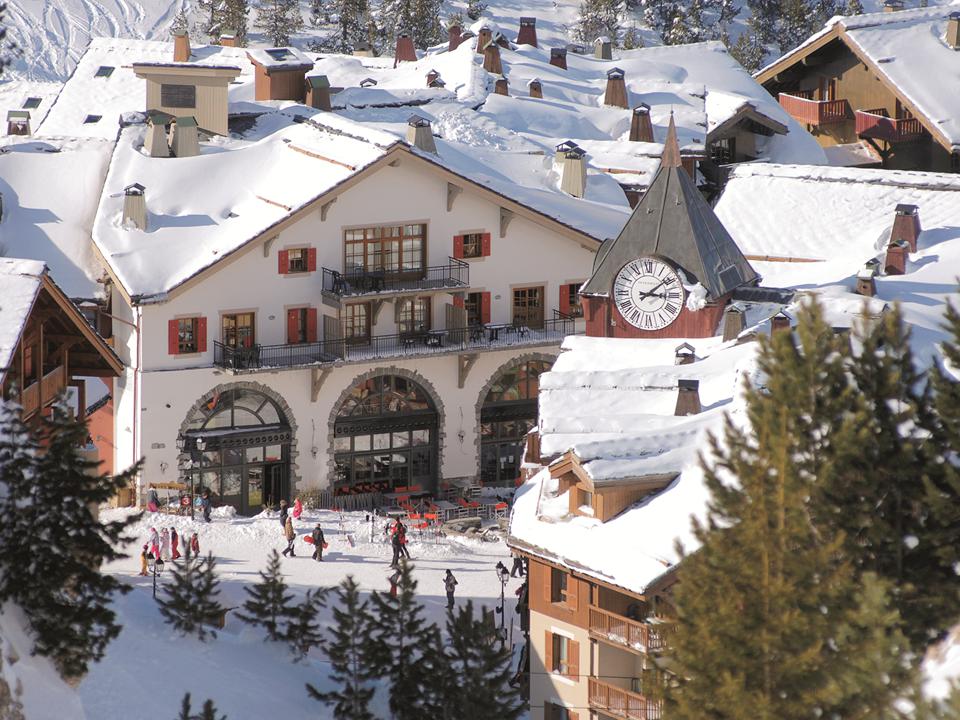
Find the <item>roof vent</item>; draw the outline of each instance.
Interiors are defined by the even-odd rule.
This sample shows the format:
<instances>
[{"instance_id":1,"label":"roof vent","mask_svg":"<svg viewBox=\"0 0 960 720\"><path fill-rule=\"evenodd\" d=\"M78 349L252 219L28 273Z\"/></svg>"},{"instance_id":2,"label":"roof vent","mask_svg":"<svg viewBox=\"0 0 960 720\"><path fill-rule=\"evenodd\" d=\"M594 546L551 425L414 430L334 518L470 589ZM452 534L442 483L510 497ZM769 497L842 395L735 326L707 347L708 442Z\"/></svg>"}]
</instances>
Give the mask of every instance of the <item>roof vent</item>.
<instances>
[{"instance_id":1,"label":"roof vent","mask_svg":"<svg viewBox=\"0 0 960 720\"><path fill-rule=\"evenodd\" d=\"M501 75L503 71L500 55L500 47L496 44L492 42L488 44L483 52L483 68L492 74L497 75Z\"/></svg>"},{"instance_id":2,"label":"roof vent","mask_svg":"<svg viewBox=\"0 0 960 720\"><path fill-rule=\"evenodd\" d=\"M439 72L432 68L426 75L427 88L440 88L445 87L445 82L441 78Z\"/></svg>"},{"instance_id":3,"label":"roof vent","mask_svg":"<svg viewBox=\"0 0 960 720\"><path fill-rule=\"evenodd\" d=\"M394 68L401 62L415 62L417 59L416 51L414 47L413 40L409 33L403 32L398 35L396 42L396 46L394 62Z\"/></svg>"},{"instance_id":4,"label":"roof vent","mask_svg":"<svg viewBox=\"0 0 960 720\"><path fill-rule=\"evenodd\" d=\"M890 242L902 240L908 243L911 252L917 252L917 243L921 228L918 205L910 204L898 204L895 209L895 217L890 237Z\"/></svg>"},{"instance_id":5,"label":"roof vent","mask_svg":"<svg viewBox=\"0 0 960 720\"><path fill-rule=\"evenodd\" d=\"M904 4L903 0L884 0L883 7L883 12L887 13L892 12L896 12L904 9Z\"/></svg>"},{"instance_id":6,"label":"roof vent","mask_svg":"<svg viewBox=\"0 0 960 720\"><path fill-rule=\"evenodd\" d=\"M199 155L199 141L197 124L196 119L192 116L183 116L176 119L173 129L171 147L171 151L177 158L192 157Z\"/></svg>"},{"instance_id":7,"label":"roof vent","mask_svg":"<svg viewBox=\"0 0 960 720\"><path fill-rule=\"evenodd\" d=\"M219 38L219 44L223 47L238 47L238 42L237 38L235 34L231 32L222 32Z\"/></svg>"},{"instance_id":8,"label":"roof vent","mask_svg":"<svg viewBox=\"0 0 960 720\"><path fill-rule=\"evenodd\" d=\"M631 121L629 140L633 142L654 142L652 123L650 116L650 106L645 103L641 103L640 105L634 108Z\"/></svg>"},{"instance_id":9,"label":"roof vent","mask_svg":"<svg viewBox=\"0 0 960 720\"><path fill-rule=\"evenodd\" d=\"M519 30L517 38L517 44L526 44L534 47L538 47L536 28L536 17L520 17L519 22Z\"/></svg>"},{"instance_id":10,"label":"roof vent","mask_svg":"<svg viewBox=\"0 0 960 720\"><path fill-rule=\"evenodd\" d=\"M331 110L330 89L330 84L326 75L312 75L305 78L306 86L306 104L312 108L329 112Z\"/></svg>"},{"instance_id":11,"label":"roof vent","mask_svg":"<svg viewBox=\"0 0 960 720\"><path fill-rule=\"evenodd\" d=\"M878 273L879 263L876 259L870 259L857 274L856 285L856 293L866 297L874 297L877 291L875 278Z\"/></svg>"},{"instance_id":12,"label":"roof vent","mask_svg":"<svg viewBox=\"0 0 960 720\"><path fill-rule=\"evenodd\" d=\"M695 348L688 343L685 342L675 348L675 365L682 365L691 364L696 361Z\"/></svg>"},{"instance_id":13,"label":"roof vent","mask_svg":"<svg viewBox=\"0 0 960 720\"><path fill-rule=\"evenodd\" d=\"M781 310L770 319L771 335L780 332L791 332L791 318L785 311Z\"/></svg>"},{"instance_id":14,"label":"roof vent","mask_svg":"<svg viewBox=\"0 0 960 720\"><path fill-rule=\"evenodd\" d=\"M191 50L188 32L185 30L178 30L174 35L174 53L173 58L174 62L187 62L190 60Z\"/></svg>"},{"instance_id":15,"label":"roof vent","mask_svg":"<svg viewBox=\"0 0 960 720\"><path fill-rule=\"evenodd\" d=\"M147 229L147 217L145 199L145 187L137 182L124 188L124 198L122 216L122 226L129 229L135 228L144 231Z\"/></svg>"},{"instance_id":16,"label":"roof vent","mask_svg":"<svg viewBox=\"0 0 960 720\"><path fill-rule=\"evenodd\" d=\"M623 70L615 66L607 72L607 81L604 99L604 105L615 107L628 108L627 93L625 83L625 74Z\"/></svg>"},{"instance_id":17,"label":"roof vent","mask_svg":"<svg viewBox=\"0 0 960 720\"><path fill-rule=\"evenodd\" d=\"M494 93L500 95L509 96L509 86L508 79L504 76L501 75L495 82L495 88Z\"/></svg>"},{"instance_id":18,"label":"roof vent","mask_svg":"<svg viewBox=\"0 0 960 720\"><path fill-rule=\"evenodd\" d=\"M568 140L558 144L555 148L555 162L561 165L566 152L579 147L573 140Z\"/></svg>"},{"instance_id":19,"label":"roof vent","mask_svg":"<svg viewBox=\"0 0 960 720\"><path fill-rule=\"evenodd\" d=\"M566 48L550 48L550 59L549 64L564 70L567 70L567 52Z\"/></svg>"},{"instance_id":20,"label":"roof vent","mask_svg":"<svg viewBox=\"0 0 960 720\"><path fill-rule=\"evenodd\" d=\"M587 180L585 151L578 147L574 147L563 153L563 159L561 165L561 190L576 198L584 198Z\"/></svg>"},{"instance_id":21,"label":"roof vent","mask_svg":"<svg viewBox=\"0 0 960 720\"><path fill-rule=\"evenodd\" d=\"M887 248L884 263L884 272L888 275L901 275L905 273L907 256L909 252L909 244L903 240L898 240L890 243Z\"/></svg>"},{"instance_id":22,"label":"roof vent","mask_svg":"<svg viewBox=\"0 0 960 720\"><path fill-rule=\"evenodd\" d=\"M377 80L369 77L361 80L359 84L361 88L368 88L374 86L378 84Z\"/></svg>"},{"instance_id":23,"label":"roof vent","mask_svg":"<svg viewBox=\"0 0 960 720\"><path fill-rule=\"evenodd\" d=\"M167 136L168 128L174 117L166 113L154 110L147 113L147 128L144 143L144 147L150 157L163 158L169 157L170 153Z\"/></svg>"},{"instance_id":24,"label":"roof vent","mask_svg":"<svg viewBox=\"0 0 960 720\"><path fill-rule=\"evenodd\" d=\"M506 49L510 49L510 44L507 38L506 38L500 31L493 32L492 41L502 48Z\"/></svg>"},{"instance_id":25,"label":"roof vent","mask_svg":"<svg viewBox=\"0 0 960 720\"><path fill-rule=\"evenodd\" d=\"M477 37L476 52L482 54L487 46L492 40L492 30L485 26L478 29Z\"/></svg>"},{"instance_id":26,"label":"roof vent","mask_svg":"<svg viewBox=\"0 0 960 720\"><path fill-rule=\"evenodd\" d=\"M30 117L30 112L25 110L12 110L7 112L7 135L27 136L31 134Z\"/></svg>"},{"instance_id":27,"label":"roof vent","mask_svg":"<svg viewBox=\"0 0 960 720\"><path fill-rule=\"evenodd\" d=\"M448 52L455 51L461 42L461 35L462 29L459 24L453 23L448 28Z\"/></svg>"},{"instance_id":28,"label":"roof vent","mask_svg":"<svg viewBox=\"0 0 960 720\"><path fill-rule=\"evenodd\" d=\"M612 60L612 43L610 38L606 36L601 36L596 39L594 43L594 56L596 59L607 60Z\"/></svg>"},{"instance_id":29,"label":"roof vent","mask_svg":"<svg viewBox=\"0 0 960 720\"><path fill-rule=\"evenodd\" d=\"M543 98L542 87L542 82L537 78L532 78L528 83L529 96L532 98Z\"/></svg>"},{"instance_id":30,"label":"roof vent","mask_svg":"<svg viewBox=\"0 0 960 720\"><path fill-rule=\"evenodd\" d=\"M725 308L723 315L723 341L726 342L736 340L745 329L746 325L746 319L744 309L738 304L732 303Z\"/></svg>"},{"instance_id":31,"label":"roof vent","mask_svg":"<svg viewBox=\"0 0 960 720\"><path fill-rule=\"evenodd\" d=\"M675 409L675 416L683 416L699 414L702 410L699 393L699 380L693 379L678 379L678 390L677 401Z\"/></svg>"},{"instance_id":32,"label":"roof vent","mask_svg":"<svg viewBox=\"0 0 960 720\"><path fill-rule=\"evenodd\" d=\"M421 150L429 153L438 154L432 132L430 121L423 117L417 115L413 115L408 119L407 140L408 143Z\"/></svg>"}]
</instances>

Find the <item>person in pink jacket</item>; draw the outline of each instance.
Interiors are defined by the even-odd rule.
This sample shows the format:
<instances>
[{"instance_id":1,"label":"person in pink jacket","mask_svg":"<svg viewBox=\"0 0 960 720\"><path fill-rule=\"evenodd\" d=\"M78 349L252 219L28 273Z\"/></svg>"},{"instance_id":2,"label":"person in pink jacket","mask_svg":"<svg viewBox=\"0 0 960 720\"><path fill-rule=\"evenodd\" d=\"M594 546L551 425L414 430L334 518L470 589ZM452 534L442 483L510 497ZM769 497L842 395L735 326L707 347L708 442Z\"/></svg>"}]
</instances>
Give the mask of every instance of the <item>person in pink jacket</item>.
<instances>
[{"instance_id":1,"label":"person in pink jacket","mask_svg":"<svg viewBox=\"0 0 960 720\"><path fill-rule=\"evenodd\" d=\"M297 497L294 503L292 514L294 519L298 520L301 516L303 511L303 506L301 501L299 497Z\"/></svg>"}]
</instances>

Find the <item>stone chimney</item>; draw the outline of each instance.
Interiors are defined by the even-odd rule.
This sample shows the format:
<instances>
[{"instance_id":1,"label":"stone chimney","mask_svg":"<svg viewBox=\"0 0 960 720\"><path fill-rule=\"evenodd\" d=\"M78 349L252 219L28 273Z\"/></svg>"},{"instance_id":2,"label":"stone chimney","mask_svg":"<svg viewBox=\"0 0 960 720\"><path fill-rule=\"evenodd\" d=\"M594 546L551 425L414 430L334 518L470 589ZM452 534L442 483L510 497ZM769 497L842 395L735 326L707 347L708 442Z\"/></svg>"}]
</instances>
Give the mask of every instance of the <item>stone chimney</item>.
<instances>
[{"instance_id":1,"label":"stone chimney","mask_svg":"<svg viewBox=\"0 0 960 720\"><path fill-rule=\"evenodd\" d=\"M415 62L417 57L412 38L407 32L401 32L398 36L396 42L396 46L394 62L394 69L401 62Z\"/></svg>"},{"instance_id":2,"label":"stone chimney","mask_svg":"<svg viewBox=\"0 0 960 720\"><path fill-rule=\"evenodd\" d=\"M699 380L691 379L678 379L678 390L677 401L675 409L675 416L683 416L699 414L702 409L699 394Z\"/></svg>"},{"instance_id":3,"label":"stone chimney","mask_svg":"<svg viewBox=\"0 0 960 720\"><path fill-rule=\"evenodd\" d=\"M519 30L517 40L518 45L526 44L534 47L538 47L536 28L536 18L532 17L520 17L519 22Z\"/></svg>"},{"instance_id":4,"label":"stone chimney","mask_svg":"<svg viewBox=\"0 0 960 720\"><path fill-rule=\"evenodd\" d=\"M909 244L905 241L899 240L890 243L887 248L884 263L884 273L888 275L901 275L905 273L907 256L909 252Z\"/></svg>"},{"instance_id":5,"label":"stone chimney","mask_svg":"<svg viewBox=\"0 0 960 720\"><path fill-rule=\"evenodd\" d=\"M174 35L174 51L173 62L189 62L191 54L191 50L188 32L185 30L179 30Z\"/></svg>"},{"instance_id":6,"label":"stone chimney","mask_svg":"<svg viewBox=\"0 0 960 720\"><path fill-rule=\"evenodd\" d=\"M549 64L564 70L567 70L567 61L566 63L567 52L567 48L550 48L550 59Z\"/></svg>"},{"instance_id":7,"label":"stone chimney","mask_svg":"<svg viewBox=\"0 0 960 720\"><path fill-rule=\"evenodd\" d=\"M135 228L144 231L147 229L147 216L145 200L145 187L138 183L134 183L124 188L124 198L122 216L122 225L126 228Z\"/></svg>"},{"instance_id":8,"label":"stone chimney","mask_svg":"<svg viewBox=\"0 0 960 720\"><path fill-rule=\"evenodd\" d=\"M508 81L506 77L501 75L495 82L495 86L494 93L500 95L509 96L509 85Z\"/></svg>"},{"instance_id":9,"label":"stone chimney","mask_svg":"<svg viewBox=\"0 0 960 720\"><path fill-rule=\"evenodd\" d=\"M565 154L572 149L576 149L579 147L575 142L568 140L561 143L556 146L554 159L557 164L562 164Z\"/></svg>"},{"instance_id":10,"label":"stone chimney","mask_svg":"<svg viewBox=\"0 0 960 720\"><path fill-rule=\"evenodd\" d=\"M650 106L645 103L642 103L634 109L632 114L629 140L633 142L654 142L652 123L650 116Z\"/></svg>"},{"instance_id":11,"label":"stone chimney","mask_svg":"<svg viewBox=\"0 0 960 720\"><path fill-rule=\"evenodd\" d=\"M483 52L483 68L492 74L497 75L501 75L503 71L500 55L500 50L499 46L492 42L488 44Z\"/></svg>"},{"instance_id":12,"label":"stone chimney","mask_svg":"<svg viewBox=\"0 0 960 720\"><path fill-rule=\"evenodd\" d=\"M900 240L906 241L910 248L910 252L916 252L918 237L922 229L920 223L918 206L911 204L897 204L895 211L895 217L890 237L890 243Z\"/></svg>"},{"instance_id":13,"label":"stone chimney","mask_svg":"<svg viewBox=\"0 0 960 720\"><path fill-rule=\"evenodd\" d=\"M695 348L688 343L683 343L675 348L675 365L682 365L691 364L696 361Z\"/></svg>"},{"instance_id":14,"label":"stone chimney","mask_svg":"<svg viewBox=\"0 0 960 720\"><path fill-rule=\"evenodd\" d=\"M528 83L529 96L533 98L537 98L542 99L543 95L542 92L542 85L541 81L537 78L532 78Z\"/></svg>"},{"instance_id":15,"label":"stone chimney","mask_svg":"<svg viewBox=\"0 0 960 720\"><path fill-rule=\"evenodd\" d=\"M896 12L904 9L904 4L903 0L884 0L883 7L883 12L887 13L892 12Z\"/></svg>"},{"instance_id":16,"label":"stone chimney","mask_svg":"<svg viewBox=\"0 0 960 720\"><path fill-rule=\"evenodd\" d=\"M874 297L877 292L875 278L877 274L879 262L874 258L866 263L862 269L857 273L856 289L856 293L868 297Z\"/></svg>"},{"instance_id":17,"label":"stone chimney","mask_svg":"<svg viewBox=\"0 0 960 720\"><path fill-rule=\"evenodd\" d=\"M406 139L409 144L423 151L438 154L433 135L430 121L418 115L412 115L408 120L408 126Z\"/></svg>"},{"instance_id":18,"label":"stone chimney","mask_svg":"<svg viewBox=\"0 0 960 720\"><path fill-rule=\"evenodd\" d=\"M954 50L960 50L960 12L951 12L948 17L945 39L947 45Z\"/></svg>"},{"instance_id":19,"label":"stone chimney","mask_svg":"<svg viewBox=\"0 0 960 720\"><path fill-rule=\"evenodd\" d=\"M563 154L563 160L561 166L561 190L576 198L584 198L587 180L585 151L578 147L574 147Z\"/></svg>"},{"instance_id":20,"label":"stone chimney","mask_svg":"<svg viewBox=\"0 0 960 720\"><path fill-rule=\"evenodd\" d=\"M462 29L459 24L453 24L448 27L448 53L456 50L460 43Z\"/></svg>"},{"instance_id":21,"label":"stone chimney","mask_svg":"<svg viewBox=\"0 0 960 720\"><path fill-rule=\"evenodd\" d=\"M169 114L158 111L149 111L147 115L147 128L144 140L144 148L150 157L166 158L170 156L170 149L168 144L167 135L168 128L173 118Z\"/></svg>"},{"instance_id":22,"label":"stone chimney","mask_svg":"<svg viewBox=\"0 0 960 720\"><path fill-rule=\"evenodd\" d=\"M330 84L326 75L312 75L305 77L306 90L305 97L305 101L307 105L318 110L331 111Z\"/></svg>"},{"instance_id":23,"label":"stone chimney","mask_svg":"<svg viewBox=\"0 0 960 720\"><path fill-rule=\"evenodd\" d=\"M625 83L625 74L622 69L615 67L607 72L607 81L604 99L604 105L614 107L629 108L627 94Z\"/></svg>"},{"instance_id":24,"label":"stone chimney","mask_svg":"<svg viewBox=\"0 0 960 720\"><path fill-rule=\"evenodd\" d=\"M610 37L602 36L596 39L594 45L594 56L596 59L607 60L612 60L612 43Z\"/></svg>"},{"instance_id":25,"label":"stone chimney","mask_svg":"<svg viewBox=\"0 0 960 720\"><path fill-rule=\"evenodd\" d=\"M239 47L236 35L229 33L224 33L220 35L219 44L224 47Z\"/></svg>"},{"instance_id":26,"label":"stone chimney","mask_svg":"<svg viewBox=\"0 0 960 720\"><path fill-rule=\"evenodd\" d=\"M171 148L173 155L179 158L188 157L193 157L199 155L199 144L198 129L196 119L192 116L177 117L173 129Z\"/></svg>"},{"instance_id":27,"label":"stone chimney","mask_svg":"<svg viewBox=\"0 0 960 720\"><path fill-rule=\"evenodd\" d=\"M791 331L791 318L787 313L782 310L770 319L771 335L784 331L789 332Z\"/></svg>"},{"instance_id":28,"label":"stone chimney","mask_svg":"<svg viewBox=\"0 0 960 720\"><path fill-rule=\"evenodd\" d=\"M723 316L723 342L735 341L745 329L746 325L746 321L744 309L741 306L734 303L727 306L724 311Z\"/></svg>"},{"instance_id":29,"label":"stone chimney","mask_svg":"<svg viewBox=\"0 0 960 720\"><path fill-rule=\"evenodd\" d=\"M492 32L490 28L484 26L480 28L477 35L476 52L479 54L483 54L485 49L492 39Z\"/></svg>"}]
</instances>

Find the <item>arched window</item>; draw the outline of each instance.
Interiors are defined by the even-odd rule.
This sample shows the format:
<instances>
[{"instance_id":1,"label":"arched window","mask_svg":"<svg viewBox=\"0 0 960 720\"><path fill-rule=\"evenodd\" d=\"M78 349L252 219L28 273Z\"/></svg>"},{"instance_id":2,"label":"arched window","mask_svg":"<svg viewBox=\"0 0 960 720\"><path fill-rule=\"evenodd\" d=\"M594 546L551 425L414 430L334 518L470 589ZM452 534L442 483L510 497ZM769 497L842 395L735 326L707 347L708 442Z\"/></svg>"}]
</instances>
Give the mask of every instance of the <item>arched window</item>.
<instances>
[{"instance_id":1,"label":"arched window","mask_svg":"<svg viewBox=\"0 0 960 720\"><path fill-rule=\"evenodd\" d=\"M188 421L188 431L194 431L220 429L231 429L269 425L286 425L287 421L274 401L264 394L253 390L243 389L235 389L215 393L211 398L192 413Z\"/></svg>"}]
</instances>

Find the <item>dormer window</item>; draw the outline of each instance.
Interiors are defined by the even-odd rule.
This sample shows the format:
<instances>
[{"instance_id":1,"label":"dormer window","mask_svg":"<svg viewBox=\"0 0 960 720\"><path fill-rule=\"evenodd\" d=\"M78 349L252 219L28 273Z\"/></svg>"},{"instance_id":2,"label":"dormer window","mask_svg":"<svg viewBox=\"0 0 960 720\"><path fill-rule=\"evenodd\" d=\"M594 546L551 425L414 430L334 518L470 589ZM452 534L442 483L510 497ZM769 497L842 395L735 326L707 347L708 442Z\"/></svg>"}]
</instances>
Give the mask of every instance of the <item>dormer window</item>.
<instances>
[{"instance_id":1,"label":"dormer window","mask_svg":"<svg viewBox=\"0 0 960 720\"><path fill-rule=\"evenodd\" d=\"M96 72L94 77L101 78L109 78L113 73L115 68L111 66L100 66Z\"/></svg>"},{"instance_id":2,"label":"dormer window","mask_svg":"<svg viewBox=\"0 0 960 720\"><path fill-rule=\"evenodd\" d=\"M38 107L41 103L42 99L38 97L28 97L23 104L23 109L34 109Z\"/></svg>"},{"instance_id":3,"label":"dormer window","mask_svg":"<svg viewBox=\"0 0 960 720\"><path fill-rule=\"evenodd\" d=\"M84 120L84 124L96 124L102 119L102 115L93 115L91 114L86 116Z\"/></svg>"}]
</instances>

